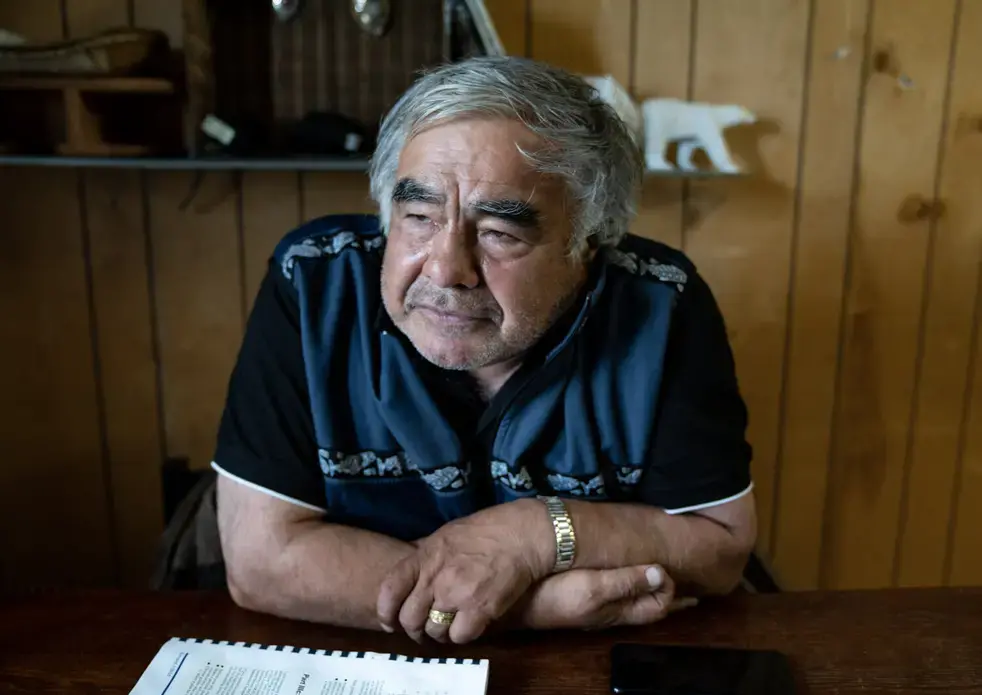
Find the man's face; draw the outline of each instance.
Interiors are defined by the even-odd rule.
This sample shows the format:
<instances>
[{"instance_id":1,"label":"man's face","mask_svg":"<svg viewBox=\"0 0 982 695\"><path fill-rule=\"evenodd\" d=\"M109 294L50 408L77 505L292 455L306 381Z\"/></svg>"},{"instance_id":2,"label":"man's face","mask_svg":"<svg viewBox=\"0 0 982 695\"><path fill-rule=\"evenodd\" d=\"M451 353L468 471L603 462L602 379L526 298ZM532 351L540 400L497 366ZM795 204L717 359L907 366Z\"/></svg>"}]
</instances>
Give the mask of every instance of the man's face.
<instances>
[{"instance_id":1,"label":"man's face","mask_svg":"<svg viewBox=\"0 0 982 695\"><path fill-rule=\"evenodd\" d=\"M564 187L558 178L537 173L518 150L534 150L542 144L536 136L516 120L475 118L455 121L426 130L408 141L401 154L382 272L382 299L392 320L426 359L445 369L474 370L516 359L536 342L570 304L587 274L586 262L568 254L571 230Z\"/></svg>"}]
</instances>

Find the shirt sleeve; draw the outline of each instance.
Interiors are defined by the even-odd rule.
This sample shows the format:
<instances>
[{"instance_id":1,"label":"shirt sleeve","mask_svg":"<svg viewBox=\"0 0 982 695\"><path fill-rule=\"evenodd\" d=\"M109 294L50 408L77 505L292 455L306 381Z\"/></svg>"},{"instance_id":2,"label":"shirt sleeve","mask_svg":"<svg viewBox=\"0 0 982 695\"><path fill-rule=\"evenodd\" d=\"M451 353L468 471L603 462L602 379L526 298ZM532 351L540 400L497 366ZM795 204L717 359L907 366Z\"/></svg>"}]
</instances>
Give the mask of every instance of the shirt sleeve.
<instances>
[{"instance_id":1,"label":"shirt sleeve","mask_svg":"<svg viewBox=\"0 0 982 695\"><path fill-rule=\"evenodd\" d=\"M748 494L752 488L750 469L752 450L746 439L747 411L739 390L733 357L722 314L708 285L698 274L693 273L678 301L669 334L651 460L641 482L642 502L662 508L669 513L685 513L722 504Z\"/></svg>"},{"instance_id":2,"label":"shirt sleeve","mask_svg":"<svg viewBox=\"0 0 982 695\"><path fill-rule=\"evenodd\" d=\"M213 466L217 472L273 496L313 510L326 511L323 477L320 471L301 343L298 300L294 288L282 275L275 264L271 264L257 294L247 325L245 335L229 384L227 398L220 425Z\"/></svg>"}]
</instances>

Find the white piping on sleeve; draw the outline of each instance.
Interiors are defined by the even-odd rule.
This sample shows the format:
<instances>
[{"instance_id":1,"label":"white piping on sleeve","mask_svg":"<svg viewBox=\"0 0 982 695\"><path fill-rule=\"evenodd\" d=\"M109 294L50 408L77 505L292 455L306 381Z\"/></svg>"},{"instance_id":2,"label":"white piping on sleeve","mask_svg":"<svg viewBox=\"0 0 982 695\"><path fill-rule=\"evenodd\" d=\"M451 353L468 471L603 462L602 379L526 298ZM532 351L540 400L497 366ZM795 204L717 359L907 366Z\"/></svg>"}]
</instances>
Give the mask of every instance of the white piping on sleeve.
<instances>
[{"instance_id":1,"label":"white piping on sleeve","mask_svg":"<svg viewBox=\"0 0 982 695\"><path fill-rule=\"evenodd\" d=\"M215 462L213 461L210 466L217 472L236 482L263 493L309 510L327 513L326 509L307 503L274 491L237 476L225 470Z\"/></svg>"},{"instance_id":2,"label":"white piping on sleeve","mask_svg":"<svg viewBox=\"0 0 982 695\"><path fill-rule=\"evenodd\" d=\"M663 509L665 513L672 515L687 513L701 510L717 506L734 501L750 493L753 489L753 481L747 488L737 494L718 500L686 507L674 509Z\"/></svg>"}]
</instances>

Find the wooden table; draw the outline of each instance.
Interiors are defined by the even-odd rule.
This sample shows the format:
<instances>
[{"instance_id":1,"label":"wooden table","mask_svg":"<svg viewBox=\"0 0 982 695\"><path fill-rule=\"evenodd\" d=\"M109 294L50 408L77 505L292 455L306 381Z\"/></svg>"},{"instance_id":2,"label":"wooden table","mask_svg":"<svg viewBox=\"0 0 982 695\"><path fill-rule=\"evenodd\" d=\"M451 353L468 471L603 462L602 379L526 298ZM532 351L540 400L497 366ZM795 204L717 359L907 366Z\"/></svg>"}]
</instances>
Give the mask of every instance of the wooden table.
<instances>
[{"instance_id":1,"label":"wooden table","mask_svg":"<svg viewBox=\"0 0 982 695\"><path fill-rule=\"evenodd\" d=\"M532 694L608 693L609 650L616 641L725 645L782 650L791 656L804 694L830 693L982 695L982 589L951 589L739 596L704 604L650 628L589 633L529 633L505 635L464 647L418 646L403 637L340 630L316 625L285 621L240 610L223 594L182 593L166 594L108 592L55 594L21 599L0 599L0 693L128 693L161 644L173 635L335 649L384 651L426 656L488 657L491 661L490 693Z\"/></svg>"}]
</instances>

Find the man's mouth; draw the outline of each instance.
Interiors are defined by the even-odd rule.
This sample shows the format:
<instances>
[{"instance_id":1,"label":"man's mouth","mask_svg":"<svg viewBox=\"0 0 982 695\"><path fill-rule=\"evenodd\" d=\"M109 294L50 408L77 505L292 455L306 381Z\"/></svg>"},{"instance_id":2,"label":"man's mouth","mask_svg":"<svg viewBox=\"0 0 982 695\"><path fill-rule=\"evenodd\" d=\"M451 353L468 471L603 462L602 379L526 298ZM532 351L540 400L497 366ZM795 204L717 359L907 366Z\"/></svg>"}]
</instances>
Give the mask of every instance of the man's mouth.
<instances>
[{"instance_id":1,"label":"man's mouth","mask_svg":"<svg viewBox=\"0 0 982 695\"><path fill-rule=\"evenodd\" d=\"M423 305L418 305L413 308L420 311L428 318L433 321L449 325L464 325L489 320L486 315L446 309Z\"/></svg>"}]
</instances>

